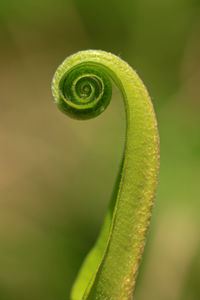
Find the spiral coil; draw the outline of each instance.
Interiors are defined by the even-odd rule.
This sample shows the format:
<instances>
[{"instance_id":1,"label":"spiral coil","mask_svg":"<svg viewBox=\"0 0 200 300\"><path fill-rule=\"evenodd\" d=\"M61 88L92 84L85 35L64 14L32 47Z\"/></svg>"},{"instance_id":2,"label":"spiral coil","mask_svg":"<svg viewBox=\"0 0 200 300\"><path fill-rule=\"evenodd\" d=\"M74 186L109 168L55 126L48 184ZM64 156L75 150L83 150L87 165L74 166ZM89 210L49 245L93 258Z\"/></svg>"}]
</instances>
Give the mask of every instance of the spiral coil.
<instances>
[{"instance_id":1,"label":"spiral coil","mask_svg":"<svg viewBox=\"0 0 200 300\"><path fill-rule=\"evenodd\" d=\"M110 102L112 94L112 87L111 82L104 69L99 64L89 63L82 63L73 67L66 72L60 75L62 69L58 68L55 74L54 79L59 75L59 81L55 79L55 83L53 84L54 90L59 91L56 93L54 93L54 98L59 108L66 114L73 118L80 119L89 119L97 116L105 110Z\"/></svg>"}]
</instances>

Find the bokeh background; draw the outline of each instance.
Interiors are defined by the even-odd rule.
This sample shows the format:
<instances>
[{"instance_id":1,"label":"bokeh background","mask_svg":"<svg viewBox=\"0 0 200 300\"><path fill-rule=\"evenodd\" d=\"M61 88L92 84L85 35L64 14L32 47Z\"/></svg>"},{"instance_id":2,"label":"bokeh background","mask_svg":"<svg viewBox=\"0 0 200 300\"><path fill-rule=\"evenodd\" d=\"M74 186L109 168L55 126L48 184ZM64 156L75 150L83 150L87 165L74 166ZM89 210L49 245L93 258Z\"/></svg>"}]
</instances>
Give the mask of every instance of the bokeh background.
<instances>
[{"instance_id":1,"label":"bokeh background","mask_svg":"<svg viewBox=\"0 0 200 300\"><path fill-rule=\"evenodd\" d=\"M0 300L60 300L69 299L70 289L83 258L95 241L107 208L123 150L125 130L123 104L119 92L114 88L113 96L114 100L104 114L95 119L83 122L69 119L59 111L53 102L50 87L53 74L58 65L69 55L79 50L90 49L100 49L112 52L127 61L135 68L147 86L153 101L158 120L161 144L161 161L160 176L157 197L147 244L138 280L134 300L200 300L200 96L200 0L103 0L99 1L89 0L1 0L0 5L0 204Z\"/></svg>"}]
</instances>

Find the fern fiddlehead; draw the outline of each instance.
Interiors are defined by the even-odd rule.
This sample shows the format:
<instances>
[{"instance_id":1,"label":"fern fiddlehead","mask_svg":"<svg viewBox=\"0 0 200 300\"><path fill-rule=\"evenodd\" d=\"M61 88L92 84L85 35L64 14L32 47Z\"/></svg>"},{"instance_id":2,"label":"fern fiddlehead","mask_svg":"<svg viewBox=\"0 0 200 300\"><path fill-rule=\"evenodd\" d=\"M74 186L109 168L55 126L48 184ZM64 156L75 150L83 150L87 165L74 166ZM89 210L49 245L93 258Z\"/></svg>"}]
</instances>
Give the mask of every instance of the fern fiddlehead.
<instances>
[{"instance_id":1,"label":"fern fiddlehead","mask_svg":"<svg viewBox=\"0 0 200 300\"><path fill-rule=\"evenodd\" d=\"M122 93L126 114L126 143L121 166L113 195L105 221L99 236L94 246L84 261L72 290L71 300L127 300L132 298L134 288L139 265L145 242L146 234L149 224L157 182L159 163L159 140L156 120L152 104L147 91L139 77L128 64L113 54L98 50L88 50L79 52L67 58L58 68L54 76L52 84L52 91L56 103L62 111L73 118L84 119L95 117L104 111L110 102L112 91L110 77Z\"/></svg>"}]
</instances>

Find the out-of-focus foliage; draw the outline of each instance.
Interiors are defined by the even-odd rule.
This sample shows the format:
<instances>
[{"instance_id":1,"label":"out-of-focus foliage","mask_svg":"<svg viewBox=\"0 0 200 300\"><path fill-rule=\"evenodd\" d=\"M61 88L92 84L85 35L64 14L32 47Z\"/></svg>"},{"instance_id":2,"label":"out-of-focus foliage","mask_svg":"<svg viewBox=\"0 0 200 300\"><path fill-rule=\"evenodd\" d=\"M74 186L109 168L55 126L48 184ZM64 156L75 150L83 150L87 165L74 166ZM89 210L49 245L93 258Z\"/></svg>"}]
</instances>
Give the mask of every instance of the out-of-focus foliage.
<instances>
[{"instance_id":1,"label":"out-of-focus foliage","mask_svg":"<svg viewBox=\"0 0 200 300\"><path fill-rule=\"evenodd\" d=\"M111 105L103 115L96 119L85 122L71 120L59 112L51 100L50 82L56 67L66 56L79 50L95 48L113 52L129 62L138 72L148 87L154 103L159 123L161 143L161 164L159 188L149 238L136 289L135 300L197 300L200 296L200 194L199 190L200 174L200 124L199 120L200 108L200 2L196 0L131 1L53 0L33 1L2 0L0 4L0 79L1 83L0 140L0 300L45 300L68 299L71 286L83 258L92 245L101 225L107 206L119 165L124 143L124 116L122 102L119 94L115 89Z\"/></svg>"}]
</instances>

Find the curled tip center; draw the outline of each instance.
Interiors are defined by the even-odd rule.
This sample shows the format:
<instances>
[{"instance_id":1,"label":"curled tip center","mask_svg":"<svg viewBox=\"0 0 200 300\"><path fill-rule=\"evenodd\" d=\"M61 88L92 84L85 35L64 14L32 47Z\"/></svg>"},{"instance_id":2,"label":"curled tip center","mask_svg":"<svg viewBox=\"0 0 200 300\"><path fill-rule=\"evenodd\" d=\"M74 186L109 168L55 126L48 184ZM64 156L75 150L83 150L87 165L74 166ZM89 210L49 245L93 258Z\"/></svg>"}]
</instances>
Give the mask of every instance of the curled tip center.
<instances>
[{"instance_id":1,"label":"curled tip center","mask_svg":"<svg viewBox=\"0 0 200 300\"><path fill-rule=\"evenodd\" d=\"M78 64L70 68L64 72L62 71L62 76L60 75L58 67L55 76L59 75L59 81L55 81L57 85L55 88L59 91L55 98L56 102L61 110L65 113L74 118L81 119L89 119L95 117L104 111L110 102L111 97L112 93L112 86L108 75L104 68L102 68L100 64L96 63L88 62Z\"/></svg>"}]
</instances>

